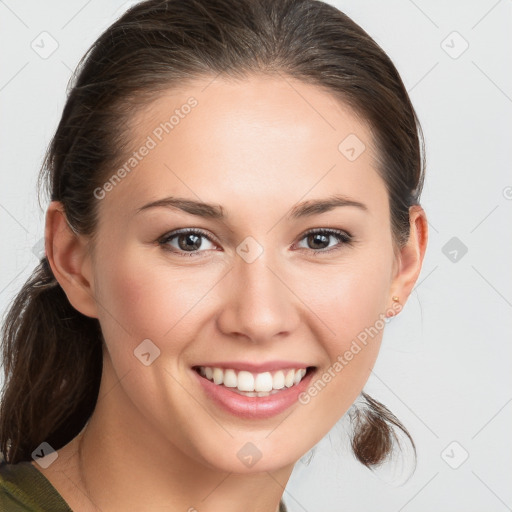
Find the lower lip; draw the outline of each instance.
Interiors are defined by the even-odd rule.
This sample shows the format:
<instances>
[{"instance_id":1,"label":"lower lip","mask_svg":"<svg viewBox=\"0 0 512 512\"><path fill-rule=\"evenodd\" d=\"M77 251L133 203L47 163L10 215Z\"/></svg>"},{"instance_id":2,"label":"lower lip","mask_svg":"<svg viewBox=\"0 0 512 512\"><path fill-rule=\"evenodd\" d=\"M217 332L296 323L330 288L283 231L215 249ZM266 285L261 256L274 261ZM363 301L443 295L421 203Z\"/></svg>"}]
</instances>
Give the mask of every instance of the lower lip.
<instances>
[{"instance_id":1,"label":"lower lip","mask_svg":"<svg viewBox=\"0 0 512 512\"><path fill-rule=\"evenodd\" d=\"M215 384L192 369L192 372L195 374L206 394L212 401L231 414L240 418L253 419L263 419L275 416L283 412L297 402L299 395L307 389L315 371L310 370L299 383L289 388L284 388L277 393L264 397L250 397L238 394L226 386Z\"/></svg>"}]
</instances>

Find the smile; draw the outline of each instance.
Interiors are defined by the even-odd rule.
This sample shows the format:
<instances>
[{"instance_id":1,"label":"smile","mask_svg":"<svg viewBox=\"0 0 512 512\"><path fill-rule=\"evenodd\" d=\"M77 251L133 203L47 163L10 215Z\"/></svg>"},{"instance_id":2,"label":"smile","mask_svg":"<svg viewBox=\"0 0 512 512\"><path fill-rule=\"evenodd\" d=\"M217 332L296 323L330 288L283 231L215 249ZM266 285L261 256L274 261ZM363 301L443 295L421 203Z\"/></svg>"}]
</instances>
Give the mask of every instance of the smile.
<instances>
[{"instance_id":1,"label":"smile","mask_svg":"<svg viewBox=\"0 0 512 512\"><path fill-rule=\"evenodd\" d=\"M237 370L229 368L223 368L203 366L194 367L195 371L216 385L231 388L231 390L245 396L254 397L265 397L277 393L284 388L289 388L300 383L302 379L307 373L307 368L294 368L283 370L268 371L260 373L255 373L243 370Z\"/></svg>"}]
</instances>

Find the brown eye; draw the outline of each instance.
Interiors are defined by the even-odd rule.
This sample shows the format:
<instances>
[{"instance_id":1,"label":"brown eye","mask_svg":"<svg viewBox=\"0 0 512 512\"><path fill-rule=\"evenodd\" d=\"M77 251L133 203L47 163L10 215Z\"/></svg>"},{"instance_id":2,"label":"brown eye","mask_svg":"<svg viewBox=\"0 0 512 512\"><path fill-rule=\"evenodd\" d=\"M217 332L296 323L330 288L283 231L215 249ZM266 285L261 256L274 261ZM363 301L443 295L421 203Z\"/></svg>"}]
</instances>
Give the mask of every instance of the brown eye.
<instances>
[{"instance_id":1,"label":"brown eye","mask_svg":"<svg viewBox=\"0 0 512 512\"><path fill-rule=\"evenodd\" d=\"M330 252L331 250L335 250L346 244L351 242L352 237L345 232L338 230L327 230L318 230L307 232L301 240L306 240L306 249L310 249L316 252ZM330 244L333 239L338 240L338 244L330 245ZM328 248L333 246L333 249ZM304 246L300 247L304 249Z\"/></svg>"},{"instance_id":2,"label":"brown eye","mask_svg":"<svg viewBox=\"0 0 512 512\"><path fill-rule=\"evenodd\" d=\"M208 247L208 244L214 245L211 239L204 231L194 229L189 229L176 232L176 231L169 234L159 241L159 244L171 252L183 255L188 255L192 256L201 251L198 249L207 250L211 249L215 247Z\"/></svg>"},{"instance_id":3,"label":"brown eye","mask_svg":"<svg viewBox=\"0 0 512 512\"><path fill-rule=\"evenodd\" d=\"M188 233L186 234L182 234L176 235L178 243L179 248L186 251L191 250L197 250L201 248L202 242L201 235L197 235L192 233Z\"/></svg>"}]
</instances>

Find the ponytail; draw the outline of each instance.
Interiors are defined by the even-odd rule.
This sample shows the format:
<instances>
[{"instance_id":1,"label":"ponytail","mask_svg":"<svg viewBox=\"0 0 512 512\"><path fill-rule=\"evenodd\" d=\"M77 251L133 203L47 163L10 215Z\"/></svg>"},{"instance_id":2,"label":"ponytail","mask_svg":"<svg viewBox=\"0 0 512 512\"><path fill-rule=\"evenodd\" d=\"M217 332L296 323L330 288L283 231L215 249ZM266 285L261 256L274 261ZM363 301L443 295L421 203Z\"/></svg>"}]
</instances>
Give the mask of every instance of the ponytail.
<instances>
[{"instance_id":1,"label":"ponytail","mask_svg":"<svg viewBox=\"0 0 512 512\"><path fill-rule=\"evenodd\" d=\"M40 262L17 295L7 311L1 331L2 353L5 382L0 401L0 452L8 464L32 459L31 453L45 440L55 451L65 445L79 433L91 415L97 400L102 369L102 336L98 320L84 315L74 309L55 277L45 256Z\"/></svg>"},{"instance_id":2,"label":"ponytail","mask_svg":"<svg viewBox=\"0 0 512 512\"><path fill-rule=\"evenodd\" d=\"M399 439L396 432L401 431L411 444L416 461L416 449L414 441L408 431L393 413L384 405L363 391L360 395L360 401L357 401L349 411L349 417L353 426L353 433L351 439L352 450L357 460L364 465L370 468L377 467L388 459L393 454L393 447L399 445Z\"/></svg>"}]
</instances>

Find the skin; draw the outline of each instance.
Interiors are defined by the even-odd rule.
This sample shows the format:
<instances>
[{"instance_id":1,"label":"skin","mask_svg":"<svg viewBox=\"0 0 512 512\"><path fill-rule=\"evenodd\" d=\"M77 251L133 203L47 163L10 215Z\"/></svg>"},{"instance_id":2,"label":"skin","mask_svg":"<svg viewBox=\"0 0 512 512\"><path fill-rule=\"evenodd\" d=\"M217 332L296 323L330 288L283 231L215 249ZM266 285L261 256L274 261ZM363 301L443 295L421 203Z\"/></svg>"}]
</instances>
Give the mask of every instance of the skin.
<instances>
[{"instance_id":1,"label":"skin","mask_svg":"<svg viewBox=\"0 0 512 512\"><path fill-rule=\"evenodd\" d=\"M349 348L356 336L392 307L394 295L404 305L420 273L427 240L426 216L420 206L410 208L410 238L402 249L393 245L386 186L377 172L369 128L344 105L319 88L287 78L254 76L238 82L207 78L178 91L169 91L136 115L131 127L135 150L155 128L193 95L199 103L129 174L100 201L100 220L95 244L69 229L60 202L51 202L46 217L46 251L53 272L74 307L87 316L98 318L105 338L104 367L98 404L83 433L58 451L59 458L43 472L74 510L177 510L275 512L296 461L324 437L359 395L371 372L380 348L382 330L306 405L297 403L279 416L263 420L240 419L218 408L203 394L190 367L205 361L297 359L316 366L320 375ZM135 214L138 207L169 195L221 204L227 220L206 219L171 208L154 208ZM185 227L202 229L210 235L191 258L167 251L157 241L170 232ZM349 206L294 220L285 217L292 207L302 201L326 198L336 193L365 204L366 210ZM303 233L312 228L332 228L350 232L354 242L346 244L331 235L323 246L315 246ZM367 148L355 161L349 161L337 147L350 134L356 134ZM147 337L162 351L150 366L144 366L132 352ZM236 247L249 235L265 250L252 264L237 255ZM251 468L241 463L236 453L248 441L262 452L262 458ZM166 246L179 252L178 237Z\"/></svg>"}]
</instances>

